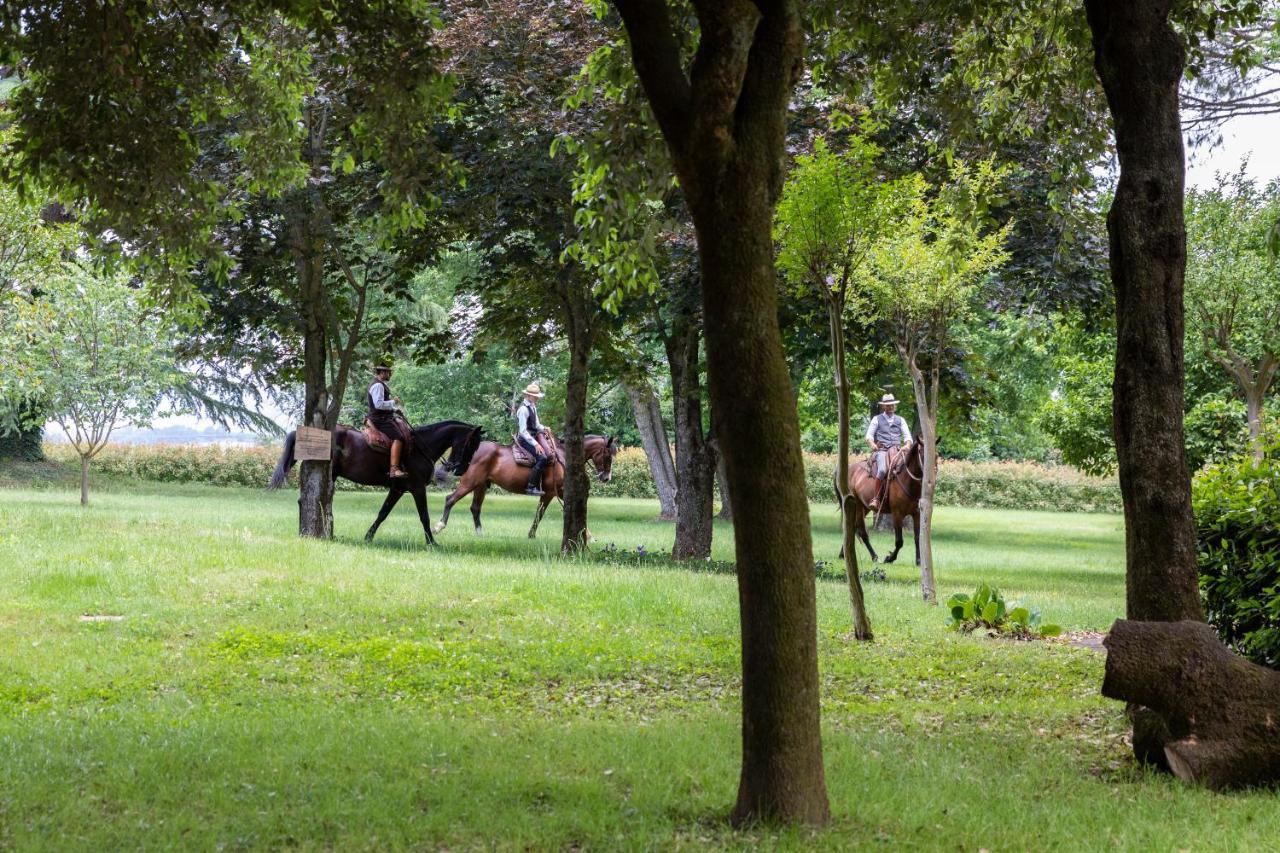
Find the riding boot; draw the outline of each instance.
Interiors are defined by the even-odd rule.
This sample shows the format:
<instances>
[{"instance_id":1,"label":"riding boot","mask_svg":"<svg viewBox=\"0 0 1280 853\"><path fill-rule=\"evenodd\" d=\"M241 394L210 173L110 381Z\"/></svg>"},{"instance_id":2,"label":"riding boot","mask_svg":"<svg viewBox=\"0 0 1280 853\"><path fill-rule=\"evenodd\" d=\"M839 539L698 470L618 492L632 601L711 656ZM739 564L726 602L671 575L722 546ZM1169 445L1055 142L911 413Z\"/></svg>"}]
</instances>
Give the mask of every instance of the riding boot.
<instances>
[{"instance_id":1,"label":"riding boot","mask_svg":"<svg viewBox=\"0 0 1280 853\"><path fill-rule=\"evenodd\" d=\"M868 504L868 508L874 510L878 511L880 507L882 486L882 482L881 478L871 478L875 486L873 496Z\"/></svg>"},{"instance_id":2,"label":"riding boot","mask_svg":"<svg viewBox=\"0 0 1280 853\"><path fill-rule=\"evenodd\" d=\"M536 496L541 496L545 494L541 487L545 468L547 461L547 457L540 455L531 470L526 489L526 494Z\"/></svg>"},{"instance_id":3,"label":"riding boot","mask_svg":"<svg viewBox=\"0 0 1280 853\"><path fill-rule=\"evenodd\" d=\"M399 466L400 459L403 442L398 440L392 442L390 454L390 466L389 477L392 479L402 479L408 476Z\"/></svg>"}]
</instances>

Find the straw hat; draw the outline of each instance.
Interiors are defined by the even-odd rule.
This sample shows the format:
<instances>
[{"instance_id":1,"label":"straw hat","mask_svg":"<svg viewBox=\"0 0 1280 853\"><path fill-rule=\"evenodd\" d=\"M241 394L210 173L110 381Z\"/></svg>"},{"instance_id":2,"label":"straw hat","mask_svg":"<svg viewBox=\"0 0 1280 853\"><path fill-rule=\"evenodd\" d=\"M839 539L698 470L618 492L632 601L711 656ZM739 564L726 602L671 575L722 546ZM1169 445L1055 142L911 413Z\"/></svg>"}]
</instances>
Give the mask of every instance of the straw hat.
<instances>
[{"instance_id":1,"label":"straw hat","mask_svg":"<svg viewBox=\"0 0 1280 853\"><path fill-rule=\"evenodd\" d=\"M385 372L390 373L392 372L391 368L383 364L379 364L374 367L374 372L376 373Z\"/></svg>"},{"instance_id":2,"label":"straw hat","mask_svg":"<svg viewBox=\"0 0 1280 853\"><path fill-rule=\"evenodd\" d=\"M882 407L889 405L896 405L900 403L891 393L887 393L882 396L878 404Z\"/></svg>"},{"instance_id":3,"label":"straw hat","mask_svg":"<svg viewBox=\"0 0 1280 853\"><path fill-rule=\"evenodd\" d=\"M532 396L536 398L541 398L545 396L540 387L537 383L531 383L525 387L523 392L525 395Z\"/></svg>"}]
</instances>

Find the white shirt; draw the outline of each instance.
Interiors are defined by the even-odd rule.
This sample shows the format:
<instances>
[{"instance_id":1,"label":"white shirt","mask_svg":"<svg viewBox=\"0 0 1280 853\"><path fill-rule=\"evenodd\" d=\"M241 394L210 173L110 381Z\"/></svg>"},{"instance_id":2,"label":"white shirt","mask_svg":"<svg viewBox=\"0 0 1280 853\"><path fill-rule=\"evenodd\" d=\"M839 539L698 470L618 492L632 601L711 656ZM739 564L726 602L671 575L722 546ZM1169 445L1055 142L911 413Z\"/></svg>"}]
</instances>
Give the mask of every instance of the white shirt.
<instances>
[{"instance_id":1,"label":"white shirt","mask_svg":"<svg viewBox=\"0 0 1280 853\"><path fill-rule=\"evenodd\" d=\"M370 386L369 393L375 409L386 411L394 411L396 407L394 401L386 398L383 383L379 381Z\"/></svg>"},{"instance_id":2,"label":"white shirt","mask_svg":"<svg viewBox=\"0 0 1280 853\"><path fill-rule=\"evenodd\" d=\"M528 427L529 416L531 412L536 415L536 408L535 404L526 400L517 408L518 435L537 445L536 438L528 432Z\"/></svg>"},{"instance_id":3,"label":"white shirt","mask_svg":"<svg viewBox=\"0 0 1280 853\"><path fill-rule=\"evenodd\" d=\"M902 441L904 445L912 441L912 436L908 424L902 416L896 414L892 416L896 421L902 435ZM871 420L865 436L867 442L874 442L875 438L876 425L877 419L881 416L876 414Z\"/></svg>"}]
</instances>

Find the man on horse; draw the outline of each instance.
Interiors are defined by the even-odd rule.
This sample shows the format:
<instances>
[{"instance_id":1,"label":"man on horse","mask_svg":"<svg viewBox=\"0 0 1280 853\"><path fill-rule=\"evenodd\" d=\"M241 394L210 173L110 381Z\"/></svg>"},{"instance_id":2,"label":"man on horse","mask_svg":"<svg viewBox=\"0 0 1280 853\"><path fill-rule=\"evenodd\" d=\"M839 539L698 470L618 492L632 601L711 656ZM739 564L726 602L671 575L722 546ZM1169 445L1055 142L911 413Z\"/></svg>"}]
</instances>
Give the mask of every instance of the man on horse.
<instances>
[{"instance_id":1,"label":"man on horse","mask_svg":"<svg viewBox=\"0 0 1280 853\"><path fill-rule=\"evenodd\" d=\"M901 447L904 451L911 446L912 437L908 426L904 418L896 414L896 406L899 401L891 394L886 393L879 402L881 412L872 418L865 436L867 442L874 452L873 461L873 476L875 484L875 496L868 505L870 509L879 510L885 484L892 464L891 451Z\"/></svg>"},{"instance_id":2,"label":"man on horse","mask_svg":"<svg viewBox=\"0 0 1280 853\"><path fill-rule=\"evenodd\" d=\"M524 399L516 409L517 430L516 442L535 459L526 488L526 495L543 496L542 482L544 471L550 460L550 451L544 448L542 440L547 431L539 421L536 406L537 400L545 396L538 383L530 383L524 390Z\"/></svg>"},{"instance_id":3,"label":"man on horse","mask_svg":"<svg viewBox=\"0 0 1280 853\"><path fill-rule=\"evenodd\" d=\"M368 409L368 420L391 441L389 478L400 479L407 477L407 473L400 468L400 462L404 441L404 435L397 417L399 401L392 397L388 382L392 374L391 369L384 365L379 365L374 368L375 379L369 388L367 397Z\"/></svg>"}]
</instances>

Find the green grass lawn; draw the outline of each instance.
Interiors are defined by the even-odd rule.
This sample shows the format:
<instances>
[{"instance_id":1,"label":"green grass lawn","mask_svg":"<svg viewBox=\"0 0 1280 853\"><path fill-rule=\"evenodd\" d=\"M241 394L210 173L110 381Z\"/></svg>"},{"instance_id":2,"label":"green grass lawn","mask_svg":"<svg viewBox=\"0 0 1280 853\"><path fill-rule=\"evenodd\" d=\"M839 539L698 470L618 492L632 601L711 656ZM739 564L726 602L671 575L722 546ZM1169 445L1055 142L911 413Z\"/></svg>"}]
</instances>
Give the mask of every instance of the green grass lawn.
<instances>
[{"instance_id":1,"label":"green grass lawn","mask_svg":"<svg viewBox=\"0 0 1280 853\"><path fill-rule=\"evenodd\" d=\"M724 821L736 788L739 755L737 597L732 575L556 557L560 513L551 510L537 542L525 538L533 502L495 495L486 502L486 538L473 537L465 502L436 550L425 550L411 504L397 510L371 547L360 541L381 499L365 492L338 495L335 543L297 540L295 496L203 487L105 484L85 510L57 483L43 489L0 488L0 848L568 848L795 847L964 850L1273 849L1280 838L1280 802L1274 792L1211 795L1138 770L1128 760L1119 705L1099 698L1101 655L1060 644L1021 644L962 637L946 631L944 611L920 603L910 542L884 582L865 587L877 638L872 646L850 643L847 589L837 581L817 583L826 762L834 821L822 834L730 830ZM942 597L989 580L1070 630L1103 628L1123 611L1122 531L1118 516L941 509L935 546ZM592 502L596 545L665 550L674 532L645 501ZM816 558L835 560L839 520L830 506L813 507ZM732 559L731 528L717 527L716 558Z\"/></svg>"}]
</instances>

